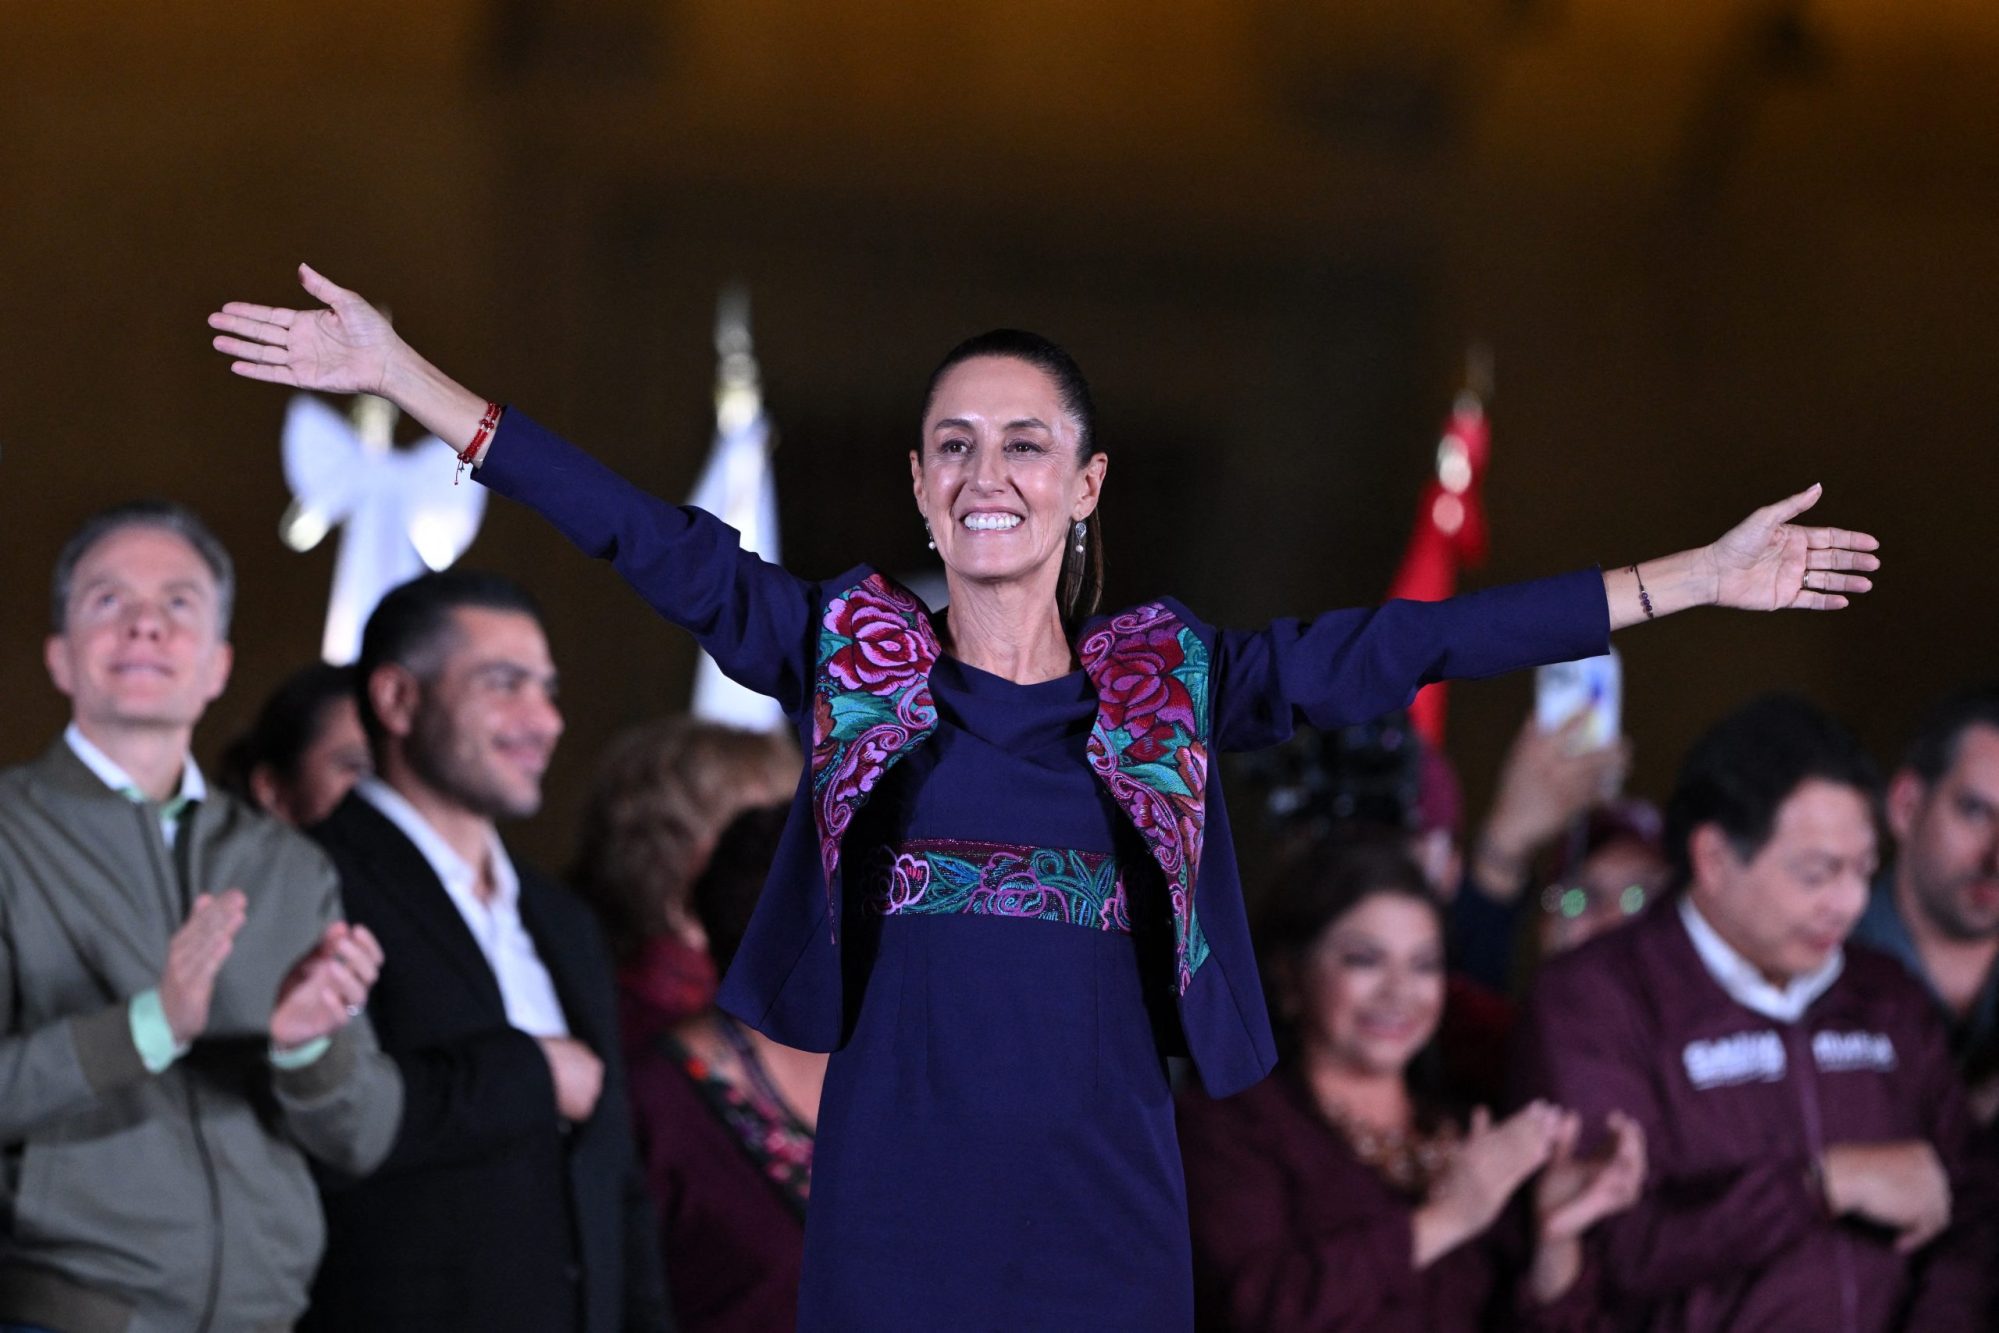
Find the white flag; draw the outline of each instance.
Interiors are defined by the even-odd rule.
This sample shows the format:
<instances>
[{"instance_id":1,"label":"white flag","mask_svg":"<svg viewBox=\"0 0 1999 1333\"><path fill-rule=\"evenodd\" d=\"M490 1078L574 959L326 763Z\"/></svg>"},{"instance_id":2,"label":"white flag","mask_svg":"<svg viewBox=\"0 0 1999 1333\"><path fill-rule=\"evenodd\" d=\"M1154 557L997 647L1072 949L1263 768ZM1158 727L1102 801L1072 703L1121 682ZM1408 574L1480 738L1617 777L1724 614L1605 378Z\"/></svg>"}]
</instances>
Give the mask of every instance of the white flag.
<instances>
[{"instance_id":1,"label":"white flag","mask_svg":"<svg viewBox=\"0 0 1999 1333\"><path fill-rule=\"evenodd\" d=\"M743 549L775 564L780 560L775 484L771 468L770 431L763 409L755 360L750 349L747 296L737 288L723 293L718 315L716 342L721 361L717 392L717 432L711 453L688 502L717 516L740 534ZM786 725L783 713L776 701L748 689L725 676L705 651L697 663L691 711L698 718L754 731L770 731Z\"/></svg>"}]
</instances>

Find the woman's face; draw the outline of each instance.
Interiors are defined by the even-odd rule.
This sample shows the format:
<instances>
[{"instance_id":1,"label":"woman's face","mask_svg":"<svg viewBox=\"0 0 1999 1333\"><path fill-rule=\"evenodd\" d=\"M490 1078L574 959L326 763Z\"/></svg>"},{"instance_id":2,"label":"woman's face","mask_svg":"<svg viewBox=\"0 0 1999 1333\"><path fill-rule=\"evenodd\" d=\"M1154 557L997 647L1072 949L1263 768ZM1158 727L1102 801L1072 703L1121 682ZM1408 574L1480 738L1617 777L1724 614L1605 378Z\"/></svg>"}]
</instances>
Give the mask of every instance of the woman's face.
<instances>
[{"instance_id":1,"label":"woman's face","mask_svg":"<svg viewBox=\"0 0 1999 1333\"><path fill-rule=\"evenodd\" d=\"M1108 460L1101 453L1078 462L1078 423L1064 411L1056 381L1034 365L1007 357L976 357L951 368L938 383L927 411L920 448L911 455L914 496L948 573L979 585L1046 580L1051 598L1073 525L1094 510Z\"/></svg>"},{"instance_id":2,"label":"woman's face","mask_svg":"<svg viewBox=\"0 0 1999 1333\"><path fill-rule=\"evenodd\" d=\"M278 777L267 765L260 765L251 777L252 788L264 809L286 823L308 829L327 817L359 779L372 771L370 754L355 700L343 696L326 704L318 733L299 758L295 780L288 782Z\"/></svg>"},{"instance_id":3,"label":"woman's face","mask_svg":"<svg viewBox=\"0 0 1999 1333\"><path fill-rule=\"evenodd\" d=\"M1371 894L1327 927L1301 960L1298 997L1301 1029L1306 1044L1353 1073L1400 1076L1416 1054L1428 1043L1439 1025L1445 994L1444 950L1437 915L1431 907L1400 893Z\"/></svg>"}]
</instances>

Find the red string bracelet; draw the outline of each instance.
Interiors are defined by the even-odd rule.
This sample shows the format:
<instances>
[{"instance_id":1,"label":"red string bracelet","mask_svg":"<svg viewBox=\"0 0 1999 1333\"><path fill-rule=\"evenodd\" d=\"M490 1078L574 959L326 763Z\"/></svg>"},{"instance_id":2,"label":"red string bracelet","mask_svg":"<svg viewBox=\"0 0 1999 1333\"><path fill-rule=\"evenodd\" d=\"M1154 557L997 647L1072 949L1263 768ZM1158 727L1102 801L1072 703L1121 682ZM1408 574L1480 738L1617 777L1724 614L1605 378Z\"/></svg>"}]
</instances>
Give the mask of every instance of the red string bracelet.
<instances>
[{"instance_id":1,"label":"red string bracelet","mask_svg":"<svg viewBox=\"0 0 1999 1333\"><path fill-rule=\"evenodd\" d=\"M503 409L499 403L489 401L486 405L484 414L468 446L457 455L458 466L454 473L453 484L457 485L466 468L477 464L482 449L496 428Z\"/></svg>"}]
</instances>

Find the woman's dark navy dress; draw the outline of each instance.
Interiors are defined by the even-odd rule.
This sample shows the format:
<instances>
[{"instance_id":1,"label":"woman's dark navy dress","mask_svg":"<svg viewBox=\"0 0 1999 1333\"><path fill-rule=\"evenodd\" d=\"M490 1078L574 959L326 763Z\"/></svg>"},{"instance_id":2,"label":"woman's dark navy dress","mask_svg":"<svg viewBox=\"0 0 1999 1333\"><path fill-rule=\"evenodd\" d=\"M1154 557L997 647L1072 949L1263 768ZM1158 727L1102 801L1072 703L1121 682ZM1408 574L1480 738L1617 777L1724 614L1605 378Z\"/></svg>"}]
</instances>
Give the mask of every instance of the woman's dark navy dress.
<instances>
[{"instance_id":1,"label":"woman's dark navy dress","mask_svg":"<svg viewBox=\"0 0 1999 1333\"><path fill-rule=\"evenodd\" d=\"M1114 762L1089 747L1114 707L1128 742L1140 697L1115 661L1078 649L1093 671L1020 686L939 655L927 668L935 725L907 714L919 737L857 784L850 822L828 834L810 770L801 784L766 889L722 989L725 1006L777 1040L833 1052L821 1101L799 1312L804 1333L946 1333L1048 1329L1166 1333L1193 1328L1192 1267L1184 1188L1163 1052L1186 1049L1218 1094L1253 1084L1274 1062L1219 785L1207 751L1278 744L1298 721L1337 727L1404 704L1417 685L1601 653L1609 630L1601 577L1587 570L1438 603L1338 612L1239 634L1195 625L1157 603L1135 625L1170 619L1180 645L1203 660L1183 682L1202 717L1198 747L1176 751L1192 803L1148 805L1134 781L1165 762L1134 747ZM928 616L860 571L811 585L740 551L735 533L710 515L650 497L516 412L506 412L479 480L536 508L588 554L608 560L661 614L690 629L733 678L786 704L818 769L818 738L846 707L890 707L882 698L823 690L831 600L874 586L878 605L903 617L890 646L930 650ZM1161 820L1206 821L1205 852L1160 859ZM924 711L913 693L892 706Z\"/></svg>"},{"instance_id":2,"label":"woman's dark navy dress","mask_svg":"<svg viewBox=\"0 0 1999 1333\"><path fill-rule=\"evenodd\" d=\"M1096 698L1081 671L1039 685L1017 685L945 657L930 674L940 725L925 745L894 768L847 843L864 906L848 912L849 944L872 933L873 956L850 1042L832 1055L822 1099L801 1301L800 1330L1172 1330L1192 1327L1191 1254L1171 1096L1154 1025L1167 970L1141 971L1140 947L1166 960L1160 877L1083 756ZM923 862L938 909L886 911L895 859ZM968 868L980 869L993 892L980 904L959 893ZM1122 878L1126 910L1103 910L1102 883ZM1119 926L1136 916L1142 938Z\"/></svg>"}]
</instances>

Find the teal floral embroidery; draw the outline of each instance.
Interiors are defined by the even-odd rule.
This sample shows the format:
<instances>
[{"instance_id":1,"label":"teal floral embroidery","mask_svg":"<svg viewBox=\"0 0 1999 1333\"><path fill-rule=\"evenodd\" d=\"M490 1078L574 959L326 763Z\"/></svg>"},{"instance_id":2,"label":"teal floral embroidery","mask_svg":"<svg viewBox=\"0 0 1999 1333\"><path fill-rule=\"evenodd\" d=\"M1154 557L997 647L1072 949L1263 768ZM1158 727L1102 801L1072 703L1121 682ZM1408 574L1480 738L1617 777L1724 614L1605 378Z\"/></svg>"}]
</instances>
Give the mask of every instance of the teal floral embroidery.
<instances>
[{"instance_id":1,"label":"teal floral embroidery","mask_svg":"<svg viewBox=\"0 0 1999 1333\"><path fill-rule=\"evenodd\" d=\"M1209 657L1205 643L1163 604L1152 603L1117 616L1083 641L1078 655L1097 692L1099 708L1087 749L1091 766L1136 827L1167 879L1174 916L1178 991L1183 995L1210 952L1195 914L1195 886L1203 846L1209 734Z\"/></svg>"},{"instance_id":2,"label":"teal floral embroidery","mask_svg":"<svg viewBox=\"0 0 1999 1333\"><path fill-rule=\"evenodd\" d=\"M1115 617L1080 644L1079 656L1099 698L1088 746L1089 764L1140 834L1166 877L1175 925L1176 987L1183 995L1210 952L1195 913L1195 887L1203 845L1210 722L1208 649L1198 636L1162 604L1152 603ZM813 802L831 920L839 920L834 895L843 838L855 815L893 764L936 729L938 716L928 677L942 650L924 607L912 594L878 573L829 601L821 620L813 710ZM1083 898L987 893L972 910L1086 921L1093 902L1103 929L1130 929L1119 876L1116 898L1090 898L1103 884L1083 874ZM924 859L924 894L937 874L941 893L975 894L970 862L947 873ZM908 898L914 881L901 885L905 903L927 900Z\"/></svg>"},{"instance_id":3,"label":"teal floral embroidery","mask_svg":"<svg viewBox=\"0 0 1999 1333\"><path fill-rule=\"evenodd\" d=\"M927 678L942 649L922 605L911 593L877 573L829 602L821 619L813 711L813 802L831 918L839 919L833 898L842 839L854 815L890 767L935 728L938 716Z\"/></svg>"},{"instance_id":4,"label":"teal floral embroidery","mask_svg":"<svg viewBox=\"0 0 1999 1333\"><path fill-rule=\"evenodd\" d=\"M952 840L913 840L880 850L869 873L869 907L881 915L992 915L1056 921L1125 934L1132 932L1124 883L1113 854Z\"/></svg>"}]
</instances>

